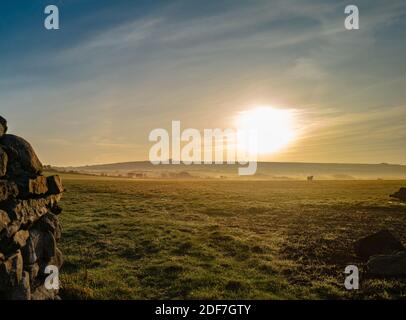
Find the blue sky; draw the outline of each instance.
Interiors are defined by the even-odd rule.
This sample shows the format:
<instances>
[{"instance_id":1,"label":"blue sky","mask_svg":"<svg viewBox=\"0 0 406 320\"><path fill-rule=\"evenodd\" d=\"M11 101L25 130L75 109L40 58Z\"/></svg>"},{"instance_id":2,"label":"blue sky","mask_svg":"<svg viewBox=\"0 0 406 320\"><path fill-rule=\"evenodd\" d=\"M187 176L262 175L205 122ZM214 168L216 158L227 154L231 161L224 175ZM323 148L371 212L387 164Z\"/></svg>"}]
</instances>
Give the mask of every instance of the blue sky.
<instances>
[{"instance_id":1,"label":"blue sky","mask_svg":"<svg viewBox=\"0 0 406 320\"><path fill-rule=\"evenodd\" d=\"M279 153L266 156L262 160L279 161L393 163L406 163L406 61L406 41L404 35L406 28L406 3L402 1L351 1L360 8L360 31L347 31L344 27L346 1L253 0L205 1L190 0L178 1L71 0L47 1L5 0L0 3L1 20L0 25L0 111L9 121L10 132L26 137L36 148L43 162L59 165L75 165L148 159L148 133L155 128L168 128L172 120L181 120L184 127L204 128L229 127L234 116L257 105L267 105L298 110L304 133L291 147ZM59 5L61 30L49 31L43 27L44 9L47 4Z\"/></svg>"}]
</instances>

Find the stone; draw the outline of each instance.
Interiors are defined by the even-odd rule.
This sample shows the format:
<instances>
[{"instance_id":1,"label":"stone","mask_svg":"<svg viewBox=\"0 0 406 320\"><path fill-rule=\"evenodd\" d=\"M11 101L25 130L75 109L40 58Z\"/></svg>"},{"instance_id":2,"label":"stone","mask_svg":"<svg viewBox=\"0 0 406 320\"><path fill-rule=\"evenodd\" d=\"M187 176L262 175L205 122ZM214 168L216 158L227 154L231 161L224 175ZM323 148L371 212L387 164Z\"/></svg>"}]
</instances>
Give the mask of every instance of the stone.
<instances>
[{"instance_id":1,"label":"stone","mask_svg":"<svg viewBox=\"0 0 406 320\"><path fill-rule=\"evenodd\" d=\"M19 186L19 193L22 198L26 198L30 196L43 195L47 193L48 192L47 179L47 178L43 176L39 176L33 179L27 179L21 180L23 181L18 184Z\"/></svg>"},{"instance_id":2,"label":"stone","mask_svg":"<svg viewBox=\"0 0 406 320\"><path fill-rule=\"evenodd\" d=\"M31 300L55 300L59 298L57 298L58 290L50 290L46 289L44 285L42 285L35 289L31 296Z\"/></svg>"},{"instance_id":3,"label":"stone","mask_svg":"<svg viewBox=\"0 0 406 320\"><path fill-rule=\"evenodd\" d=\"M36 229L30 229L30 238L28 241L28 245L24 248L23 252L23 256L26 260L28 264L38 263L40 267L40 271L42 272L52 259L56 256L57 252L56 241L52 233L48 231L46 232Z\"/></svg>"},{"instance_id":4,"label":"stone","mask_svg":"<svg viewBox=\"0 0 406 320\"><path fill-rule=\"evenodd\" d=\"M64 261L62 252L61 251L58 247L57 249L56 247L55 254L51 259L49 262L49 265L53 265L57 267L58 267L59 270L62 266Z\"/></svg>"},{"instance_id":5,"label":"stone","mask_svg":"<svg viewBox=\"0 0 406 320\"><path fill-rule=\"evenodd\" d=\"M392 255L380 255L371 257L367 264L368 275L369 274L373 276L389 277L406 276L406 251L401 251L396 254Z\"/></svg>"},{"instance_id":6,"label":"stone","mask_svg":"<svg viewBox=\"0 0 406 320\"><path fill-rule=\"evenodd\" d=\"M57 175L55 175L47 178L48 190L49 194L59 194L64 192L64 188L63 187L61 178Z\"/></svg>"},{"instance_id":7,"label":"stone","mask_svg":"<svg viewBox=\"0 0 406 320\"><path fill-rule=\"evenodd\" d=\"M7 123L6 119L1 116L0 117L0 138L5 134L6 134L8 127L7 128Z\"/></svg>"},{"instance_id":8,"label":"stone","mask_svg":"<svg viewBox=\"0 0 406 320\"><path fill-rule=\"evenodd\" d=\"M7 171L8 157L7 153L0 147L0 178L5 176Z\"/></svg>"},{"instance_id":9,"label":"stone","mask_svg":"<svg viewBox=\"0 0 406 320\"><path fill-rule=\"evenodd\" d=\"M43 169L42 164L38 158L31 145L27 141L20 137L13 135L9 134L5 134L0 139L0 143L7 153L9 158L7 170L9 175L21 176L25 174L33 175L37 175L41 173Z\"/></svg>"},{"instance_id":10,"label":"stone","mask_svg":"<svg viewBox=\"0 0 406 320\"><path fill-rule=\"evenodd\" d=\"M18 187L16 183L7 181L8 180L0 180L0 202L8 200L11 198L15 198L18 196L19 192Z\"/></svg>"},{"instance_id":11,"label":"stone","mask_svg":"<svg viewBox=\"0 0 406 320\"><path fill-rule=\"evenodd\" d=\"M33 195L42 195L47 193L48 191L47 182L47 178L43 176L39 176L35 179L30 179L28 185L28 192Z\"/></svg>"},{"instance_id":12,"label":"stone","mask_svg":"<svg viewBox=\"0 0 406 320\"><path fill-rule=\"evenodd\" d=\"M57 241L61 238L61 227L57 216L51 212L49 212L38 220L35 227L44 232L48 232L48 231L52 233Z\"/></svg>"},{"instance_id":13,"label":"stone","mask_svg":"<svg viewBox=\"0 0 406 320\"><path fill-rule=\"evenodd\" d=\"M10 295L12 300L31 300L30 279L29 273L24 271L22 275L22 278L18 285L13 288Z\"/></svg>"},{"instance_id":14,"label":"stone","mask_svg":"<svg viewBox=\"0 0 406 320\"><path fill-rule=\"evenodd\" d=\"M41 261L46 262L48 263L56 254L56 241L52 233L50 232L45 232L44 234L43 232L41 239L37 244L37 245L36 249L38 253L37 253Z\"/></svg>"},{"instance_id":15,"label":"stone","mask_svg":"<svg viewBox=\"0 0 406 320\"><path fill-rule=\"evenodd\" d=\"M403 188L399 188L401 189L395 193L391 195L390 196L390 197L395 198L402 201L406 201L406 187L401 187Z\"/></svg>"},{"instance_id":16,"label":"stone","mask_svg":"<svg viewBox=\"0 0 406 320\"><path fill-rule=\"evenodd\" d=\"M35 263L31 265L24 265L24 269L28 272L30 277L30 281L31 283L35 283L38 275L39 273L39 265L36 263Z\"/></svg>"},{"instance_id":17,"label":"stone","mask_svg":"<svg viewBox=\"0 0 406 320\"><path fill-rule=\"evenodd\" d=\"M51 212L56 215L58 215L62 212L62 208L57 204L55 205L51 208Z\"/></svg>"},{"instance_id":18,"label":"stone","mask_svg":"<svg viewBox=\"0 0 406 320\"><path fill-rule=\"evenodd\" d=\"M18 285L22 279L23 273L23 261L20 250L15 253L15 254L2 263L0 263L0 291L4 288L9 288Z\"/></svg>"},{"instance_id":19,"label":"stone","mask_svg":"<svg viewBox=\"0 0 406 320\"><path fill-rule=\"evenodd\" d=\"M388 230L381 230L381 231L366 237L359 240L355 243L355 251L358 256L359 257L366 260L370 257L375 255L390 254L395 252L404 250L404 248L400 241Z\"/></svg>"},{"instance_id":20,"label":"stone","mask_svg":"<svg viewBox=\"0 0 406 320\"><path fill-rule=\"evenodd\" d=\"M35 243L32 235L32 231L30 231L30 235L28 239L27 240L27 244L21 250L25 265L33 265L37 262L38 258L36 254L35 247Z\"/></svg>"},{"instance_id":21,"label":"stone","mask_svg":"<svg viewBox=\"0 0 406 320\"><path fill-rule=\"evenodd\" d=\"M8 226L8 225L11 221L6 211L0 210L0 232Z\"/></svg>"},{"instance_id":22,"label":"stone","mask_svg":"<svg viewBox=\"0 0 406 320\"><path fill-rule=\"evenodd\" d=\"M13 241L16 245L19 248L24 247L29 236L29 232L25 230L19 230L13 237Z\"/></svg>"},{"instance_id":23,"label":"stone","mask_svg":"<svg viewBox=\"0 0 406 320\"><path fill-rule=\"evenodd\" d=\"M27 226L31 225L41 218L44 215L54 208L61 198L61 195L51 195L44 198L23 200L16 200L9 203L4 211L7 211L11 220L11 224L7 228L7 236L10 237L23 225Z\"/></svg>"},{"instance_id":24,"label":"stone","mask_svg":"<svg viewBox=\"0 0 406 320\"><path fill-rule=\"evenodd\" d=\"M23 247L26 245L26 242L29 236L29 232L25 230L20 230L14 234L12 238L8 238L4 240L0 243L0 251L5 254L10 254Z\"/></svg>"}]
</instances>

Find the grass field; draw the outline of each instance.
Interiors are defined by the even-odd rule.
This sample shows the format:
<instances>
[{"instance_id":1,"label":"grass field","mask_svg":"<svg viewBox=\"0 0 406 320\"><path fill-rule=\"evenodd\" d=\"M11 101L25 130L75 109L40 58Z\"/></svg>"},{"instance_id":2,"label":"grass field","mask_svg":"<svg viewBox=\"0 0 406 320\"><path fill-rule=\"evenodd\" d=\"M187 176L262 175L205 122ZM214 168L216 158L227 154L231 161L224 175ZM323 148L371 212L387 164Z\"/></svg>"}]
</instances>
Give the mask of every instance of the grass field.
<instances>
[{"instance_id":1,"label":"grass field","mask_svg":"<svg viewBox=\"0 0 406 320\"><path fill-rule=\"evenodd\" d=\"M382 228L389 228L406 244L406 205L389 201L388 195L406 183L402 181L318 181L311 182L293 181L264 182L254 181L133 181L115 179L105 179L71 175L63 177L66 191L62 204L64 211L61 216L63 231L61 246L66 259L61 278L63 288L61 294L63 299L289 299L406 298L406 279L368 279L361 273L360 291L346 291L343 285L345 265L357 264L362 272L364 266L353 254L353 241Z\"/></svg>"}]
</instances>

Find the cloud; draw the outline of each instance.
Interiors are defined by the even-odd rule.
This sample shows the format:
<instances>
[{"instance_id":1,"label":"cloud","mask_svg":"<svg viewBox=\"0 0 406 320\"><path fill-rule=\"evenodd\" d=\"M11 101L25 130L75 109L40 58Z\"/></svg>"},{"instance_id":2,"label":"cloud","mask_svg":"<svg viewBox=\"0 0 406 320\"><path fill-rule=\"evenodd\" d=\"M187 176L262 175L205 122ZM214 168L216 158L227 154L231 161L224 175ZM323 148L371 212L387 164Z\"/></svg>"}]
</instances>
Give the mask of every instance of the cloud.
<instances>
[{"instance_id":1,"label":"cloud","mask_svg":"<svg viewBox=\"0 0 406 320\"><path fill-rule=\"evenodd\" d=\"M114 160L145 159L145 140L150 129L163 126L175 119L184 119L191 127L225 126L226 119L256 101L266 104L279 104L300 110L307 120L308 134L303 137L307 142L297 147L295 159L308 152L308 158L327 159L337 144L347 151L351 145L384 150L384 144L392 146L391 158L399 159L401 141L393 135L404 128L400 120L405 114L393 106L401 104L406 97L400 88L405 79L405 41L393 40L406 8L401 1L358 1L361 14L361 31L352 33L344 30L344 1L301 1L297 0L255 1L229 1L204 2L174 1L154 5L129 1L92 3L93 10L85 10L78 0L65 17L62 32L53 34L23 31L24 39L31 40L17 51L0 53L3 69L0 78L2 109L25 136L32 136L50 162L72 161L82 163L95 160L94 154L114 154ZM10 35L4 40L14 49L18 47L20 37ZM73 152L75 146L79 149L74 158L66 155ZM22 120L31 118L30 124Z\"/></svg>"}]
</instances>

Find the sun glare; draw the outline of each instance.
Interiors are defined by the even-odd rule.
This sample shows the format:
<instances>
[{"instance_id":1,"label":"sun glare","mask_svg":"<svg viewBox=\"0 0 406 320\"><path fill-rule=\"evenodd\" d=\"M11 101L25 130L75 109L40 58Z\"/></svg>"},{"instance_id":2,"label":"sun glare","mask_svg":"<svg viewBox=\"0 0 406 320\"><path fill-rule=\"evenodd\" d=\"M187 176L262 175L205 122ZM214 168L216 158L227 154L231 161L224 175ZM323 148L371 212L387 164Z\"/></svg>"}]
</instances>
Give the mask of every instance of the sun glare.
<instances>
[{"instance_id":1,"label":"sun glare","mask_svg":"<svg viewBox=\"0 0 406 320\"><path fill-rule=\"evenodd\" d=\"M275 153L283 149L294 140L296 135L295 128L295 115L293 110L285 109L278 109L270 107L259 107L254 109L242 112L241 112L237 118L237 129L246 132L255 132L258 138L257 141L257 150L258 154L270 154ZM247 142L240 145L240 148L244 149L244 151L250 151L251 149Z\"/></svg>"}]
</instances>

